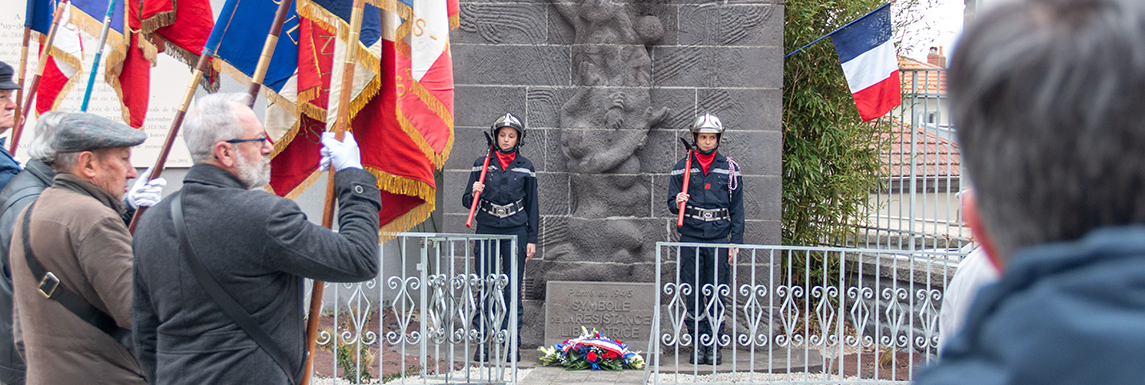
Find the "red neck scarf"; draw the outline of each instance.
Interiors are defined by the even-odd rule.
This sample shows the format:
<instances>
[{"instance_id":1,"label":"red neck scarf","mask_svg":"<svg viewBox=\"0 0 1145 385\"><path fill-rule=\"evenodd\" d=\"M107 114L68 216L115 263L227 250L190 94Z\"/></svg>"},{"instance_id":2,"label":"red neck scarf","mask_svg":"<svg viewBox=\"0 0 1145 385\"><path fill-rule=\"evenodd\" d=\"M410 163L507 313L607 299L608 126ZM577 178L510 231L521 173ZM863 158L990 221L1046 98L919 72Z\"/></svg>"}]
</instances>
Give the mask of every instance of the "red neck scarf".
<instances>
[{"instance_id":1,"label":"red neck scarf","mask_svg":"<svg viewBox=\"0 0 1145 385\"><path fill-rule=\"evenodd\" d=\"M705 155L697 151L696 150L695 155L700 164L704 174L707 175L711 165L714 161L715 154L714 150L711 154Z\"/></svg>"},{"instance_id":2,"label":"red neck scarf","mask_svg":"<svg viewBox=\"0 0 1145 385\"><path fill-rule=\"evenodd\" d=\"M499 151L496 151L496 156L500 164L503 171L506 170L510 163L515 159L517 152L515 151L509 154L505 154Z\"/></svg>"}]
</instances>

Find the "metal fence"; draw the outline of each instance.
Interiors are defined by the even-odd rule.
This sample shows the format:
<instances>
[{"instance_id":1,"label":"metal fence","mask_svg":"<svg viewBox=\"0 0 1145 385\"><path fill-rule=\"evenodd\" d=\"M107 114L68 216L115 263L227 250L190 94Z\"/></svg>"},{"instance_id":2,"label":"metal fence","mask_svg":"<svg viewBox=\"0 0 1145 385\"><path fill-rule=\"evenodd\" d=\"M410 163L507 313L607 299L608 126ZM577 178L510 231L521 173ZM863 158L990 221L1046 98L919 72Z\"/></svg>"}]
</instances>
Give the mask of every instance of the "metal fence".
<instances>
[{"instance_id":1,"label":"metal fence","mask_svg":"<svg viewBox=\"0 0 1145 385\"><path fill-rule=\"evenodd\" d=\"M963 254L958 252L779 246L738 245L738 253L724 272L714 269L718 276L697 282L687 276L700 277L700 266L686 261L723 257L733 245L662 242L657 243L656 288L660 291L655 309L646 379L650 383L792 383L823 384L854 383L908 383L919 368L934 361L938 339L938 312L945 287ZM721 365L692 363L689 359L698 346L717 346L725 357ZM719 335L703 335L690 330L718 330L721 324L725 325ZM718 250L715 256L700 254L703 249ZM684 264L695 271L685 272Z\"/></svg>"},{"instance_id":2,"label":"metal fence","mask_svg":"<svg viewBox=\"0 0 1145 385\"><path fill-rule=\"evenodd\" d=\"M891 122L891 129L883 134L881 146L884 179L871 189L865 220L859 224L861 237L853 246L872 248L891 248L909 250L932 249L957 249L969 243L969 230L963 225L957 193L966 186L961 166L960 151L949 113L949 102L946 92L946 69L928 67L920 63L914 63L921 68L900 68L904 97L902 106L892 111L888 118Z\"/></svg>"},{"instance_id":3,"label":"metal fence","mask_svg":"<svg viewBox=\"0 0 1145 385\"><path fill-rule=\"evenodd\" d=\"M353 284L327 283L322 306L323 312L314 363L318 383L512 383L517 381L517 361L506 359L516 356L518 340L517 325L518 303L507 299L520 297L516 251L517 240L514 236L457 234L401 233L382 246L381 275L373 280ZM474 355L480 350L487 351L486 362L477 361ZM508 273L500 268L503 257L510 263ZM478 261L492 261L489 265Z\"/></svg>"}]
</instances>

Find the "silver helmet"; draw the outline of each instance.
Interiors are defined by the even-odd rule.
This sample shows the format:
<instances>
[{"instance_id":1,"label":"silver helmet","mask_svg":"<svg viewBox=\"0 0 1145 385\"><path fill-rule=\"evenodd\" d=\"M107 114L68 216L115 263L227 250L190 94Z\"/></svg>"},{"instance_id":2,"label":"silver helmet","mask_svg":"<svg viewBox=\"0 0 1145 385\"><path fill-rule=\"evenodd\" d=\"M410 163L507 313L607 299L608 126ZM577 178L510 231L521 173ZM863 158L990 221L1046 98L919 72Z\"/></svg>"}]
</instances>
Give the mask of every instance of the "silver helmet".
<instances>
[{"instance_id":1,"label":"silver helmet","mask_svg":"<svg viewBox=\"0 0 1145 385\"><path fill-rule=\"evenodd\" d=\"M510 113L506 113L498 118L492 125L490 131L492 139L496 141L499 130L504 127L510 127L516 130L518 134L518 137L516 145L508 151L501 150L502 152L509 153L513 152L522 146L526 134L525 129L520 120Z\"/></svg>"},{"instance_id":2,"label":"silver helmet","mask_svg":"<svg viewBox=\"0 0 1145 385\"><path fill-rule=\"evenodd\" d=\"M693 134L706 133L722 134L724 128L719 118L713 114L709 113L705 113L696 118L692 126L691 130Z\"/></svg>"}]
</instances>

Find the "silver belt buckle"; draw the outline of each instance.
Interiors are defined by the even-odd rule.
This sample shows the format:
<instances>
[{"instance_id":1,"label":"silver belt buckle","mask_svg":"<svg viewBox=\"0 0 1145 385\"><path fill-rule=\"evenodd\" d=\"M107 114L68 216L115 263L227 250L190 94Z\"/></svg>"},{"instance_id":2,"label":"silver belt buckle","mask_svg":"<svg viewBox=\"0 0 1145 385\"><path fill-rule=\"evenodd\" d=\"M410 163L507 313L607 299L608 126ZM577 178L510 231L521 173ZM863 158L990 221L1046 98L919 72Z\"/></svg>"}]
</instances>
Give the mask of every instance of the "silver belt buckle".
<instances>
[{"instance_id":1,"label":"silver belt buckle","mask_svg":"<svg viewBox=\"0 0 1145 385\"><path fill-rule=\"evenodd\" d=\"M712 211L707 210L703 211L703 217L705 221L709 221L712 220L713 216L713 211Z\"/></svg>"},{"instance_id":2,"label":"silver belt buckle","mask_svg":"<svg viewBox=\"0 0 1145 385\"><path fill-rule=\"evenodd\" d=\"M495 206L494 209L494 215L498 216L499 217L505 217L509 215L509 207L505 206Z\"/></svg>"}]
</instances>

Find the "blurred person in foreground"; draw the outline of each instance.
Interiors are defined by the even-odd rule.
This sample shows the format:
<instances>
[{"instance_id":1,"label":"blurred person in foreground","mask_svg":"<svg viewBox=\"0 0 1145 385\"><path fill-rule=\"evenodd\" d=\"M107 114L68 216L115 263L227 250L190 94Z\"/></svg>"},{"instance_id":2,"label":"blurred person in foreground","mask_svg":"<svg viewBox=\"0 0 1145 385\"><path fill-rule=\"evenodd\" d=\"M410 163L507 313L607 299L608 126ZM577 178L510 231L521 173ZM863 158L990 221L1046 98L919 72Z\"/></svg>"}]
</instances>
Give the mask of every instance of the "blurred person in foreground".
<instances>
[{"instance_id":1,"label":"blurred person in foreground","mask_svg":"<svg viewBox=\"0 0 1145 385\"><path fill-rule=\"evenodd\" d=\"M952 112L966 164L974 183L977 220L968 223L986 252L1004 272L999 282L982 290L971 307L964 329L946 345L941 362L916 376L918 384L1136 384L1145 382L1145 368L1139 361L1145 354L1145 215L1145 83L1145 2L1138 0L1020 0L1001 4L981 15L959 40L949 71Z\"/></svg>"},{"instance_id":2,"label":"blurred person in foreground","mask_svg":"<svg viewBox=\"0 0 1145 385\"><path fill-rule=\"evenodd\" d=\"M270 157L273 147L249 104L248 94L214 94L199 98L183 124L183 134L194 164L184 178L182 190L167 197L142 215L135 238L134 337L146 378L152 384L294 384L301 376L305 360L304 277L329 282L353 282L376 278L380 266L378 227L381 199L374 174L362 169L358 148L351 132L340 142L330 133L324 133L321 166L336 172L334 182L338 205L338 232L311 223L295 202L261 190L270 180ZM218 302L190 263L197 259L210 277L225 291L268 340L260 340L226 311L225 303ZM180 211L184 220L177 223L172 216ZM183 230L186 240L176 233Z\"/></svg>"}]
</instances>

